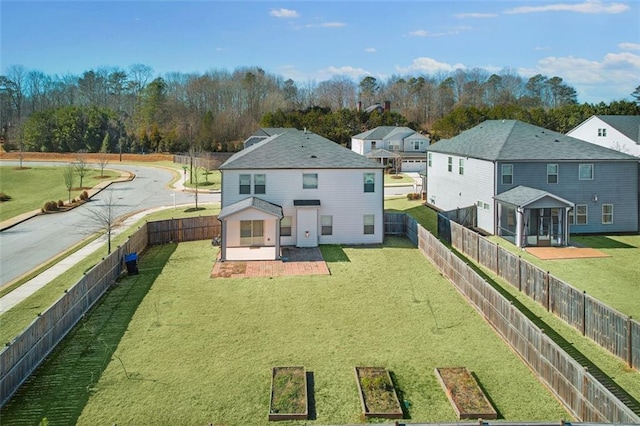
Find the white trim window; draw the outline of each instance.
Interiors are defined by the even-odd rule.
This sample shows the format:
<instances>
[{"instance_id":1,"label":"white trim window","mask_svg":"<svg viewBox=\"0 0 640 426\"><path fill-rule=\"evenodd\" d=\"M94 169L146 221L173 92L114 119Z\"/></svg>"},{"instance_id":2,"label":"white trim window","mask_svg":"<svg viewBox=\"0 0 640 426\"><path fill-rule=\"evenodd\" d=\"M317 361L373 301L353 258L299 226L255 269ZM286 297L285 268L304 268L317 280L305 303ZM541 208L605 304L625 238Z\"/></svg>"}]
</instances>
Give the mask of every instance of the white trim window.
<instances>
[{"instance_id":1,"label":"white trim window","mask_svg":"<svg viewBox=\"0 0 640 426\"><path fill-rule=\"evenodd\" d=\"M332 222L332 216L330 215L324 215L320 217L321 221L321 235L333 235Z\"/></svg>"},{"instance_id":2,"label":"white trim window","mask_svg":"<svg viewBox=\"0 0 640 426\"><path fill-rule=\"evenodd\" d=\"M239 194L251 194L251 175L249 174L240 174L239 177Z\"/></svg>"},{"instance_id":3,"label":"white trim window","mask_svg":"<svg viewBox=\"0 0 640 426\"><path fill-rule=\"evenodd\" d=\"M420 149L421 142L419 141L414 141L414 150L419 151L417 150L421 150Z\"/></svg>"},{"instance_id":4,"label":"white trim window","mask_svg":"<svg viewBox=\"0 0 640 426\"><path fill-rule=\"evenodd\" d=\"M254 194L265 194L266 192L266 175L264 174L256 174L253 176L254 182Z\"/></svg>"},{"instance_id":5,"label":"white trim window","mask_svg":"<svg viewBox=\"0 0 640 426\"><path fill-rule=\"evenodd\" d=\"M605 128L598 128L598 137L606 137L607 135L607 129Z\"/></svg>"},{"instance_id":6,"label":"white trim window","mask_svg":"<svg viewBox=\"0 0 640 426\"><path fill-rule=\"evenodd\" d=\"M460 158L458 163L459 169L459 173L460 175L464 175L464 159Z\"/></svg>"},{"instance_id":7,"label":"white trim window","mask_svg":"<svg viewBox=\"0 0 640 426\"><path fill-rule=\"evenodd\" d=\"M262 246L264 241L264 220L240 220L240 246Z\"/></svg>"},{"instance_id":8,"label":"white trim window","mask_svg":"<svg viewBox=\"0 0 640 426\"><path fill-rule=\"evenodd\" d=\"M602 224L613 224L613 204L603 204L602 207Z\"/></svg>"},{"instance_id":9,"label":"white trim window","mask_svg":"<svg viewBox=\"0 0 640 426\"><path fill-rule=\"evenodd\" d=\"M594 164L590 163L582 163L580 164L579 165L579 180L593 180L594 178Z\"/></svg>"},{"instance_id":10,"label":"white trim window","mask_svg":"<svg viewBox=\"0 0 640 426\"><path fill-rule=\"evenodd\" d=\"M280 236L286 236L284 237L292 236L292 216L285 216L281 219L280 224Z\"/></svg>"},{"instance_id":11,"label":"white trim window","mask_svg":"<svg viewBox=\"0 0 640 426\"><path fill-rule=\"evenodd\" d=\"M557 184L558 182L558 173L559 169L558 164L548 164L546 165L547 175L547 184Z\"/></svg>"},{"instance_id":12,"label":"white trim window","mask_svg":"<svg viewBox=\"0 0 640 426\"><path fill-rule=\"evenodd\" d=\"M375 192L375 174L373 173L364 173L364 192L367 193L371 193Z\"/></svg>"},{"instance_id":13,"label":"white trim window","mask_svg":"<svg viewBox=\"0 0 640 426\"><path fill-rule=\"evenodd\" d=\"M453 161L451 156L449 156L448 159L448 163L447 168L448 166L448 172L452 172L452 167Z\"/></svg>"},{"instance_id":14,"label":"white trim window","mask_svg":"<svg viewBox=\"0 0 640 426\"><path fill-rule=\"evenodd\" d=\"M501 183L504 185L512 185L513 183L513 165L511 164L502 164L501 169Z\"/></svg>"},{"instance_id":15,"label":"white trim window","mask_svg":"<svg viewBox=\"0 0 640 426\"><path fill-rule=\"evenodd\" d=\"M306 173L304 174L303 175L303 189L317 189L318 187L318 174L316 173Z\"/></svg>"},{"instance_id":16,"label":"white trim window","mask_svg":"<svg viewBox=\"0 0 640 426\"><path fill-rule=\"evenodd\" d=\"M364 215L363 218L363 233L366 235L371 235L375 233L375 215Z\"/></svg>"},{"instance_id":17,"label":"white trim window","mask_svg":"<svg viewBox=\"0 0 640 426\"><path fill-rule=\"evenodd\" d=\"M427 155L428 165L428 167L432 167L432 154L430 151Z\"/></svg>"},{"instance_id":18,"label":"white trim window","mask_svg":"<svg viewBox=\"0 0 640 426\"><path fill-rule=\"evenodd\" d=\"M587 204L577 204L573 210L569 211L569 225L586 225L588 222L588 208Z\"/></svg>"}]
</instances>

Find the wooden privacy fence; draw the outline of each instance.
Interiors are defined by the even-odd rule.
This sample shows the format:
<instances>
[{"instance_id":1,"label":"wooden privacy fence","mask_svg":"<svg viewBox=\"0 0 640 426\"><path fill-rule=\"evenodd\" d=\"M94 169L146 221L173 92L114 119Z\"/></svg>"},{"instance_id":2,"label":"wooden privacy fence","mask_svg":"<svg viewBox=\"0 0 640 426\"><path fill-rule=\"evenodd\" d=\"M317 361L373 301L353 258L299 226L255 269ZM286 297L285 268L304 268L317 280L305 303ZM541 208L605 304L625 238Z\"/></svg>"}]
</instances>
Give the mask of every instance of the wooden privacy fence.
<instances>
[{"instance_id":1,"label":"wooden privacy fence","mask_svg":"<svg viewBox=\"0 0 640 426\"><path fill-rule=\"evenodd\" d=\"M172 219L147 223L148 237L148 244L153 245L164 244L172 242L176 243L180 242L204 240L208 239L210 240L221 235L221 225L216 216L201 216L199 217Z\"/></svg>"},{"instance_id":2,"label":"wooden privacy fence","mask_svg":"<svg viewBox=\"0 0 640 426\"><path fill-rule=\"evenodd\" d=\"M414 218L404 213L384 212L384 235L400 235L405 236L411 240L416 246L418 245L417 222Z\"/></svg>"},{"instance_id":3,"label":"wooden privacy fence","mask_svg":"<svg viewBox=\"0 0 640 426\"><path fill-rule=\"evenodd\" d=\"M570 285L485 238L455 222L450 221L452 245L470 258L491 270L557 316L605 349L625 361L628 365L636 370L640 370L640 323Z\"/></svg>"},{"instance_id":4,"label":"wooden privacy fence","mask_svg":"<svg viewBox=\"0 0 640 426\"><path fill-rule=\"evenodd\" d=\"M134 233L124 245L120 246L85 274L80 280L67 290L63 294L56 302L43 312L19 335L4 347L0 353L0 406L4 405L21 385L35 370L55 347L105 292L121 274L123 270L123 259L126 254L142 251L147 245L147 235L145 225Z\"/></svg>"},{"instance_id":5,"label":"wooden privacy fence","mask_svg":"<svg viewBox=\"0 0 640 426\"><path fill-rule=\"evenodd\" d=\"M439 240L418 224L419 246L422 253L452 282L454 286L469 302L498 332L577 419L588 422L601 422L631 424L640 423L640 417L624 404L610 391L570 356L503 296Z\"/></svg>"}]
</instances>

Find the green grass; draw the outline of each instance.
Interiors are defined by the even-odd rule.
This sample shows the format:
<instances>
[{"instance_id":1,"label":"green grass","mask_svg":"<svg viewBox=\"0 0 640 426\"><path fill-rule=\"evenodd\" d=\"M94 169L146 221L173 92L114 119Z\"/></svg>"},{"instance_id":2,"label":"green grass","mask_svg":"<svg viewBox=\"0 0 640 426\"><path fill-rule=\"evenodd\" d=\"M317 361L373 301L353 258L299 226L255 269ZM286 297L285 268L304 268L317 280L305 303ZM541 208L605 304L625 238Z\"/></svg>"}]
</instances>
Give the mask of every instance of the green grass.
<instances>
[{"instance_id":1,"label":"green grass","mask_svg":"<svg viewBox=\"0 0 640 426\"><path fill-rule=\"evenodd\" d=\"M389 174L385 173L384 176L384 183L385 185L394 184L411 184L411 186L414 182L414 179L407 175L400 173L396 175L394 174Z\"/></svg>"},{"instance_id":2,"label":"green grass","mask_svg":"<svg viewBox=\"0 0 640 426\"><path fill-rule=\"evenodd\" d=\"M640 269L637 264L640 257L640 235L628 235L624 236L572 236L571 241L580 245L597 249L611 256L599 258L542 260L524 251L520 250L512 244L498 237L491 237L491 240L508 250L557 277L626 315L640 320Z\"/></svg>"},{"instance_id":3,"label":"green grass","mask_svg":"<svg viewBox=\"0 0 640 426\"><path fill-rule=\"evenodd\" d=\"M0 342L8 342L12 340L28 326L36 317L39 313L45 310L61 297L65 290L71 287L82 277L83 273L97 264L106 254L106 246L103 246L52 281L1 316L2 327L0 327ZM184 217L214 215L219 212L219 205L204 205L202 209L196 211L190 208L177 210L169 209L157 211L148 215L117 236L112 239L112 248L121 245L144 221L162 220L177 217Z\"/></svg>"},{"instance_id":4,"label":"green grass","mask_svg":"<svg viewBox=\"0 0 640 426\"><path fill-rule=\"evenodd\" d=\"M219 170L212 171L207 175L203 170L198 170L198 188L205 190L221 190L221 174ZM190 183L190 179L187 179L185 186L189 188L196 188L194 176L194 183ZM184 180L184 176L182 179Z\"/></svg>"},{"instance_id":5,"label":"green grass","mask_svg":"<svg viewBox=\"0 0 640 426\"><path fill-rule=\"evenodd\" d=\"M383 366L392 372L403 400L411 401L408 413L412 422L456 421L455 414L432 372L435 367L466 366L475 373L503 418L510 420L554 420L570 417L514 353L406 239L389 238L383 248L322 246L332 274L328 276L266 278L262 279L209 279L216 250L207 241L152 247L140 260L140 275L125 279L105 297L95 323L92 315L87 318L72 341L62 345L14 401L2 411L3 424L33 423L46 416L51 424L267 424L271 367L283 365L301 365L313 372L316 420L309 423L326 424L361 423L360 408L353 370L354 366ZM73 380L62 380L68 370L74 370ZM56 373L55 367L69 369Z\"/></svg>"},{"instance_id":6,"label":"green grass","mask_svg":"<svg viewBox=\"0 0 640 426\"><path fill-rule=\"evenodd\" d=\"M0 222L24 213L40 209L45 202L62 200L66 203L70 199L65 183L63 173L63 167L33 167L21 169L10 166L0 166L0 191L10 196L11 200L0 203ZM91 169L83 179L83 187L90 188L106 180L120 177L119 173L112 170L104 170L109 178L99 178L100 171ZM74 188L71 192L71 198L78 198L82 191ZM74 186L79 186L79 178L74 176Z\"/></svg>"}]
</instances>

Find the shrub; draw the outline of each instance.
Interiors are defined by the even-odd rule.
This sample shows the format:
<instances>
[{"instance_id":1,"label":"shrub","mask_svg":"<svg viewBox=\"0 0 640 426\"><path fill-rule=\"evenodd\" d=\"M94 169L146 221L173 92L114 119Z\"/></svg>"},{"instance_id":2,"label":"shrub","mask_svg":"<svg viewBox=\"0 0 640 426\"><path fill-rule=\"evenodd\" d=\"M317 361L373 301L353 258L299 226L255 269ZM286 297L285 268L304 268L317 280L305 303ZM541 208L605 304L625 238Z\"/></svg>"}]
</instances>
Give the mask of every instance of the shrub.
<instances>
[{"instance_id":1,"label":"shrub","mask_svg":"<svg viewBox=\"0 0 640 426\"><path fill-rule=\"evenodd\" d=\"M58 203L54 201L50 201L46 202L43 208L43 211L54 211L58 210Z\"/></svg>"},{"instance_id":2,"label":"shrub","mask_svg":"<svg viewBox=\"0 0 640 426\"><path fill-rule=\"evenodd\" d=\"M74 199L73 198L71 202L75 204L77 201L75 198Z\"/></svg>"},{"instance_id":3,"label":"shrub","mask_svg":"<svg viewBox=\"0 0 640 426\"><path fill-rule=\"evenodd\" d=\"M82 197L84 197L80 199L84 200L88 200L89 196L87 191L86 190L82 192Z\"/></svg>"},{"instance_id":4,"label":"shrub","mask_svg":"<svg viewBox=\"0 0 640 426\"><path fill-rule=\"evenodd\" d=\"M12 198L9 195L2 192L0 192L0 202L8 201Z\"/></svg>"},{"instance_id":5,"label":"shrub","mask_svg":"<svg viewBox=\"0 0 640 426\"><path fill-rule=\"evenodd\" d=\"M420 198L420 194L418 193L408 193L407 195L407 199L410 200L419 200Z\"/></svg>"},{"instance_id":6,"label":"shrub","mask_svg":"<svg viewBox=\"0 0 640 426\"><path fill-rule=\"evenodd\" d=\"M64 202L62 200L58 200L57 204L58 208L60 208L64 206Z\"/></svg>"}]
</instances>

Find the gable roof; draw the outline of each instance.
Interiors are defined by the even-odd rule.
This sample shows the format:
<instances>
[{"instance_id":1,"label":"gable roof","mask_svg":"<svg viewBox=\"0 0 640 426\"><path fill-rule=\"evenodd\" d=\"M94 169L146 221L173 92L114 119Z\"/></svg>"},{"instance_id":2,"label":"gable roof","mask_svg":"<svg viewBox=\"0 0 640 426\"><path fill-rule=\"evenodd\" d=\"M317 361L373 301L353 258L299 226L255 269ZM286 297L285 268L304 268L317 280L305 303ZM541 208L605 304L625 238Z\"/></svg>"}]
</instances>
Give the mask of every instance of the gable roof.
<instances>
[{"instance_id":1,"label":"gable roof","mask_svg":"<svg viewBox=\"0 0 640 426\"><path fill-rule=\"evenodd\" d=\"M400 155L390 151L383 149L375 149L366 154L365 153L365 157L370 158L401 158L401 156Z\"/></svg>"},{"instance_id":2,"label":"gable roof","mask_svg":"<svg viewBox=\"0 0 640 426\"><path fill-rule=\"evenodd\" d=\"M428 151L462 156L494 161L511 161L588 160L637 160L637 158L624 153L587 142L546 129L516 120L487 120L453 138L440 141L427 147Z\"/></svg>"},{"instance_id":3,"label":"gable roof","mask_svg":"<svg viewBox=\"0 0 640 426\"><path fill-rule=\"evenodd\" d=\"M283 133L274 135L235 154L220 166L219 170L246 169L362 169L383 168L384 166L336 143L312 132L293 129L287 129Z\"/></svg>"},{"instance_id":4,"label":"gable roof","mask_svg":"<svg viewBox=\"0 0 640 426\"><path fill-rule=\"evenodd\" d=\"M640 115L598 115L594 116L601 120L617 130L633 141L637 144L640 144Z\"/></svg>"},{"instance_id":5,"label":"gable roof","mask_svg":"<svg viewBox=\"0 0 640 426\"><path fill-rule=\"evenodd\" d=\"M409 137L419 137L428 140L429 138L408 127L388 126L380 126L375 128L351 137L352 139L371 140L403 140Z\"/></svg>"},{"instance_id":6,"label":"gable roof","mask_svg":"<svg viewBox=\"0 0 640 426\"><path fill-rule=\"evenodd\" d=\"M543 190L538 189L520 185L492 197L498 201L520 207L524 207L546 197L553 199L563 206L569 207L573 207L574 203L565 199Z\"/></svg>"},{"instance_id":7,"label":"gable roof","mask_svg":"<svg viewBox=\"0 0 640 426\"><path fill-rule=\"evenodd\" d=\"M223 208L222 208L217 217L220 219L230 216L246 209L253 208L282 219L283 216L282 207L256 197L249 197L244 199Z\"/></svg>"}]
</instances>

